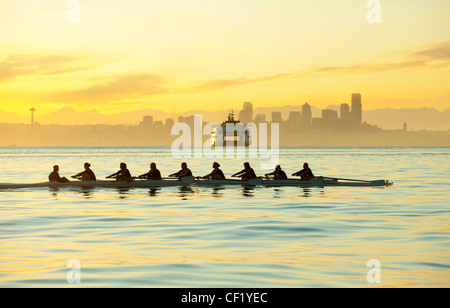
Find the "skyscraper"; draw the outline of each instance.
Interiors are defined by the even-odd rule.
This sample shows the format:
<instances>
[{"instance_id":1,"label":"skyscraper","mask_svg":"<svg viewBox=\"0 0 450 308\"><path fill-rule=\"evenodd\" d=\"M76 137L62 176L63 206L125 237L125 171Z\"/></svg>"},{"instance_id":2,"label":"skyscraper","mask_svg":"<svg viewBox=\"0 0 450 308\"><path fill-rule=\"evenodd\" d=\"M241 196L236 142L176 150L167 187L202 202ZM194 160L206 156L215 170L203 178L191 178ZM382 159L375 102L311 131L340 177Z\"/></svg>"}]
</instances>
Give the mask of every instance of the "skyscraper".
<instances>
[{"instance_id":1,"label":"skyscraper","mask_svg":"<svg viewBox=\"0 0 450 308\"><path fill-rule=\"evenodd\" d=\"M140 124L144 126L152 126L154 123L153 116L144 116L142 122Z\"/></svg>"},{"instance_id":2,"label":"skyscraper","mask_svg":"<svg viewBox=\"0 0 450 308\"><path fill-rule=\"evenodd\" d=\"M166 128L167 128L171 129L174 124L174 119L170 118L168 118L165 120L165 124Z\"/></svg>"},{"instance_id":3,"label":"skyscraper","mask_svg":"<svg viewBox=\"0 0 450 308\"><path fill-rule=\"evenodd\" d=\"M266 115L264 114L257 114L255 117L254 122L257 123L265 123L266 121Z\"/></svg>"},{"instance_id":4,"label":"skyscraper","mask_svg":"<svg viewBox=\"0 0 450 308\"><path fill-rule=\"evenodd\" d=\"M350 118L351 115L350 110L350 106L347 104L345 103L340 105L340 119L343 121L347 122Z\"/></svg>"},{"instance_id":5,"label":"skyscraper","mask_svg":"<svg viewBox=\"0 0 450 308\"><path fill-rule=\"evenodd\" d=\"M33 127L34 121L34 114L36 110L34 107L32 107L28 110L31 112L31 124Z\"/></svg>"},{"instance_id":6,"label":"skyscraper","mask_svg":"<svg viewBox=\"0 0 450 308\"><path fill-rule=\"evenodd\" d=\"M350 111L350 106L347 104L345 103L340 105L340 128L344 130L348 130L352 125L352 115Z\"/></svg>"},{"instance_id":7,"label":"skyscraper","mask_svg":"<svg viewBox=\"0 0 450 308\"><path fill-rule=\"evenodd\" d=\"M301 119L301 123L302 129L308 130L311 129L312 125L312 113L311 106L306 102L302 107Z\"/></svg>"},{"instance_id":8,"label":"skyscraper","mask_svg":"<svg viewBox=\"0 0 450 308\"><path fill-rule=\"evenodd\" d=\"M272 112L272 117L271 122L274 123L279 123L281 124L283 122L282 117L282 113L280 112L274 112L276 111Z\"/></svg>"},{"instance_id":9,"label":"skyscraper","mask_svg":"<svg viewBox=\"0 0 450 308\"><path fill-rule=\"evenodd\" d=\"M324 129L333 130L337 129L338 123L338 114L336 110L327 109L323 109L322 112L322 124Z\"/></svg>"},{"instance_id":10,"label":"skyscraper","mask_svg":"<svg viewBox=\"0 0 450 308\"><path fill-rule=\"evenodd\" d=\"M253 122L253 107L252 103L248 102L244 102L243 109L243 110L239 112L239 121L244 124L250 123Z\"/></svg>"},{"instance_id":11,"label":"skyscraper","mask_svg":"<svg viewBox=\"0 0 450 308\"><path fill-rule=\"evenodd\" d=\"M358 125L361 125L362 123L362 111L361 94L352 94L351 101L352 99L351 107L351 111L353 122Z\"/></svg>"},{"instance_id":12,"label":"skyscraper","mask_svg":"<svg viewBox=\"0 0 450 308\"><path fill-rule=\"evenodd\" d=\"M289 117L287 122L290 130L294 130L295 131L299 129L301 124L301 115L300 111L292 111L289 113Z\"/></svg>"}]
</instances>

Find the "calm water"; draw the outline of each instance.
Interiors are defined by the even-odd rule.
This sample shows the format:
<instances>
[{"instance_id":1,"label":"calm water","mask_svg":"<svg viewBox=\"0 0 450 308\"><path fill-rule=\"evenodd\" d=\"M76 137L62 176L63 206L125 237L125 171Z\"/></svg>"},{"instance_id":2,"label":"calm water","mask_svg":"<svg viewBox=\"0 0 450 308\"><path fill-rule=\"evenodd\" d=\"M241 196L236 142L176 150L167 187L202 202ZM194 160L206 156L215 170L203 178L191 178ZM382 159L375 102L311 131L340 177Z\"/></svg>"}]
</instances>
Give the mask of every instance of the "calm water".
<instances>
[{"instance_id":1,"label":"calm water","mask_svg":"<svg viewBox=\"0 0 450 308\"><path fill-rule=\"evenodd\" d=\"M368 259L378 259L381 264L381 287L420 287L450 286L450 148L282 148L279 161L289 174L299 170L304 161L308 161L316 175L369 179L387 179L396 183L390 188L348 187L303 188L250 188L236 187L208 188L114 189L27 189L0 191L0 287L74 287L66 282L67 260L75 259L81 262L81 287L374 287L366 281ZM61 176L69 176L83 170L82 164L89 160L99 179L116 171L120 162L127 162L133 176L146 172L151 161L155 161L164 176L179 170L180 160L171 159L170 148L0 148L0 167L4 182L44 182L55 164L59 164ZM185 159L196 176L209 173L213 159ZM244 159L221 159L222 169L228 176L241 169ZM258 174L262 174L258 160L250 160Z\"/></svg>"}]
</instances>

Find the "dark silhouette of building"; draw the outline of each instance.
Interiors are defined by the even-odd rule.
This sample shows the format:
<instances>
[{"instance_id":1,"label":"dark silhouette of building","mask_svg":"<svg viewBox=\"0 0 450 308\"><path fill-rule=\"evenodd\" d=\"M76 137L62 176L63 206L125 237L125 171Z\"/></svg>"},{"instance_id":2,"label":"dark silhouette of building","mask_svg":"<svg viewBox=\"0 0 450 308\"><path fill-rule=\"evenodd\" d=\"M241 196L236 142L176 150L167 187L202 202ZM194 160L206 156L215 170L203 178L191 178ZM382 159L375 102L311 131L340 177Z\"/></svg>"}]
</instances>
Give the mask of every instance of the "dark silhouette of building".
<instances>
[{"instance_id":1,"label":"dark silhouette of building","mask_svg":"<svg viewBox=\"0 0 450 308\"><path fill-rule=\"evenodd\" d=\"M188 124L192 129L194 126L194 115L192 115L187 117L179 116L178 121L178 123L184 123Z\"/></svg>"},{"instance_id":2,"label":"dark silhouette of building","mask_svg":"<svg viewBox=\"0 0 450 308\"><path fill-rule=\"evenodd\" d=\"M145 126L153 126L154 120L153 122L153 117L151 116L144 116L142 122L141 121L140 125Z\"/></svg>"},{"instance_id":3,"label":"dark silhouette of building","mask_svg":"<svg viewBox=\"0 0 450 308\"><path fill-rule=\"evenodd\" d=\"M353 122L357 125L361 125L362 123L362 111L361 94L352 94L351 101L351 112L353 120Z\"/></svg>"},{"instance_id":4,"label":"dark silhouette of building","mask_svg":"<svg viewBox=\"0 0 450 308\"><path fill-rule=\"evenodd\" d=\"M310 105L306 102L302 107L301 120L301 126L303 130L310 130L312 126L312 110Z\"/></svg>"},{"instance_id":5,"label":"dark silhouette of building","mask_svg":"<svg viewBox=\"0 0 450 308\"><path fill-rule=\"evenodd\" d=\"M253 105L249 102L244 102L243 109L243 110L239 112L239 121L244 124L250 123L253 122Z\"/></svg>"},{"instance_id":6,"label":"dark silhouette of building","mask_svg":"<svg viewBox=\"0 0 450 308\"><path fill-rule=\"evenodd\" d=\"M280 112L275 111L273 112L272 113L272 117L271 122L273 123L277 123L282 124L283 122L282 117L282 113Z\"/></svg>"},{"instance_id":7,"label":"dark silhouette of building","mask_svg":"<svg viewBox=\"0 0 450 308\"><path fill-rule=\"evenodd\" d=\"M299 131L297 130L301 129L301 115L300 111L291 111L289 114L289 119L288 117L287 125L290 131Z\"/></svg>"},{"instance_id":8,"label":"dark silhouette of building","mask_svg":"<svg viewBox=\"0 0 450 308\"><path fill-rule=\"evenodd\" d=\"M266 115L264 114L257 114L255 117L254 122L257 124L262 123L266 123Z\"/></svg>"},{"instance_id":9,"label":"dark silhouette of building","mask_svg":"<svg viewBox=\"0 0 450 308\"><path fill-rule=\"evenodd\" d=\"M326 130L337 130L338 126L338 120L339 122L338 113L336 110L327 109L323 109L325 110L322 110L322 121L323 129Z\"/></svg>"},{"instance_id":10,"label":"dark silhouette of building","mask_svg":"<svg viewBox=\"0 0 450 308\"><path fill-rule=\"evenodd\" d=\"M324 129L323 123L323 119L321 118L316 118L316 117L311 119L311 129L315 132L322 132Z\"/></svg>"},{"instance_id":11,"label":"dark silhouette of building","mask_svg":"<svg viewBox=\"0 0 450 308\"><path fill-rule=\"evenodd\" d=\"M31 112L31 131L33 134L34 126L34 114L36 110L34 107L32 107L28 110Z\"/></svg>"},{"instance_id":12,"label":"dark silhouette of building","mask_svg":"<svg viewBox=\"0 0 450 308\"><path fill-rule=\"evenodd\" d=\"M166 128L170 129L172 128L174 124L174 120L172 118L168 118L165 120L165 124Z\"/></svg>"},{"instance_id":13,"label":"dark silhouette of building","mask_svg":"<svg viewBox=\"0 0 450 308\"><path fill-rule=\"evenodd\" d=\"M340 119L339 128L342 130L347 130L351 127L352 121L352 115L350 111L350 107L348 104L344 103L340 105Z\"/></svg>"}]
</instances>

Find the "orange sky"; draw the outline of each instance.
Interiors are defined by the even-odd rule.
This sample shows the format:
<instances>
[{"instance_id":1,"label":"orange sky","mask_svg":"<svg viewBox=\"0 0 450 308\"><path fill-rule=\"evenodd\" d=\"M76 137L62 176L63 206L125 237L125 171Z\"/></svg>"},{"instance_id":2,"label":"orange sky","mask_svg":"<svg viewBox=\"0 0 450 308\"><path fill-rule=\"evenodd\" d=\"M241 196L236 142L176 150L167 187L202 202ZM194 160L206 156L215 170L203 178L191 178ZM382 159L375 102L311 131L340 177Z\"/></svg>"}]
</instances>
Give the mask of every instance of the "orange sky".
<instances>
[{"instance_id":1,"label":"orange sky","mask_svg":"<svg viewBox=\"0 0 450 308\"><path fill-rule=\"evenodd\" d=\"M27 115L32 105L43 115L68 105L80 112L94 108L106 114L148 108L171 112L175 105L181 112L193 109L218 110L233 108L240 109L244 101L251 101L255 107L299 105L307 101L320 108L349 101L351 93L363 93L363 109L433 107L442 110L450 107L449 73L450 57L449 18L450 2L446 0L423 1L381 0L381 24L368 24L366 1L261 0L212 0L132 1L81 0L81 24L67 23L67 0L3 0L0 4L0 88L0 110Z\"/></svg>"}]
</instances>

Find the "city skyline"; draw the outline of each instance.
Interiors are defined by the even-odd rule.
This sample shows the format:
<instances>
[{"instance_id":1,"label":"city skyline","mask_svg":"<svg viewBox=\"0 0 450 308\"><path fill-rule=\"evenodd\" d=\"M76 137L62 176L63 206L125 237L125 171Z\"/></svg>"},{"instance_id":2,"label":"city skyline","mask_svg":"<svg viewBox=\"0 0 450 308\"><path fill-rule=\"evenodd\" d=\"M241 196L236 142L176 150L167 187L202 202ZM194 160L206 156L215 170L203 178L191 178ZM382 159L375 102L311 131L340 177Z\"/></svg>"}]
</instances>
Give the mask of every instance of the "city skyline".
<instances>
[{"instance_id":1,"label":"city skyline","mask_svg":"<svg viewBox=\"0 0 450 308\"><path fill-rule=\"evenodd\" d=\"M278 118L278 122L288 121L293 117L298 117L297 121L305 123L305 116L312 121L312 118L322 118L325 112L325 118L334 118L338 117L344 120L352 120L351 105L355 105L354 92L350 100L339 105L335 104L321 109L307 102L296 106L285 105L281 107L260 107L256 104L257 108L253 109L253 103L246 101L241 109L225 109L209 112L202 110L193 110L182 113L173 112L171 113L150 109L135 110L113 115L103 114L94 109L86 112L79 112L70 107L66 106L55 112L42 115L38 112L36 117L37 109L32 106L27 117L12 113L5 113L0 110L0 123L11 124L29 123L35 120L37 124L76 125L136 125L146 116L151 116L156 122L163 121L169 118L175 122L180 116L185 117L197 114L204 116L205 121L221 123L230 110L234 110L238 119L244 123L253 122L268 122L274 112ZM365 110L361 101L361 94L358 93L357 103L358 107L358 123L367 122L378 126L384 129L394 129L403 127L404 122L410 122L413 129L424 130L445 130L450 129L448 125L450 118L450 109L440 112L433 108L399 109L388 108L372 110ZM29 118L32 111L32 119Z\"/></svg>"},{"instance_id":2,"label":"city skyline","mask_svg":"<svg viewBox=\"0 0 450 308\"><path fill-rule=\"evenodd\" d=\"M283 112L276 109L269 112L270 119L266 114L258 113L251 102L245 101L236 118L233 110L229 111L226 122L224 117L219 121L214 122L204 118L200 113L186 116L173 114L164 120L155 119L151 112L141 113L141 119L138 124L126 125L122 124L110 125L95 124L91 125L42 125L34 122L35 107L30 108L31 118L29 124L0 124L0 146L94 146L170 146L177 137L177 133L173 131L176 123L187 123L191 132L199 131L202 139L202 144L209 144L209 138L216 138L212 129L208 135L205 131L208 123L222 124L222 130L225 123L235 124L240 122L244 125L252 123L256 129L263 129L261 125L271 126L274 122L278 125L277 142L282 146L381 146L401 145L406 146L449 146L450 135L450 128L436 131L409 129L407 121L401 122L399 129L383 129L376 124L365 121L363 117L363 99L361 93L352 93L349 104L344 102L336 109L329 108L320 110L320 115L313 113L313 107L307 102L288 113L287 117L283 117Z\"/></svg>"}]
</instances>

